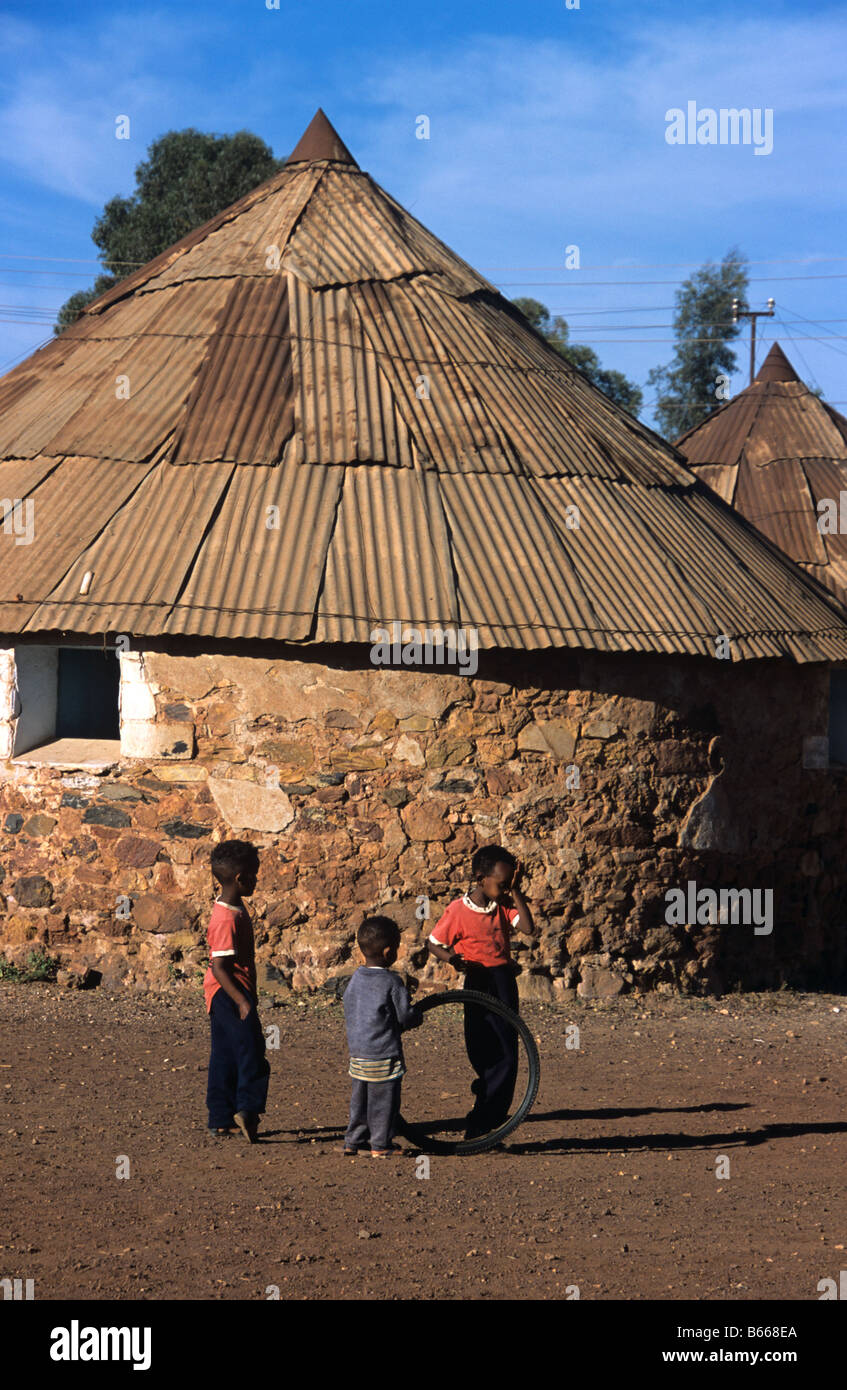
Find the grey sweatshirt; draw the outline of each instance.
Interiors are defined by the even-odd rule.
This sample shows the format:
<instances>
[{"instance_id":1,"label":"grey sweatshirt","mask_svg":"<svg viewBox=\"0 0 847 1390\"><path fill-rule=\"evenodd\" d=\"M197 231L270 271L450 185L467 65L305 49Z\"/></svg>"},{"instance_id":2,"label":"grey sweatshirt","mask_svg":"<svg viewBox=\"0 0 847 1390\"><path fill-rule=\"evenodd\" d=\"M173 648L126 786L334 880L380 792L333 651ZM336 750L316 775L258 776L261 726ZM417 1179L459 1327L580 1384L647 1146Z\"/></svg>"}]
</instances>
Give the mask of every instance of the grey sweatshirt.
<instances>
[{"instance_id":1,"label":"grey sweatshirt","mask_svg":"<svg viewBox=\"0 0 847 1390\"><path fill-rule=\"evenodd\" d=\"M343 998L349 1052L352 1057L367 1059L382 1059L402 1056L401 1031L420 1025L423 1017L419 1009L411 1004L408 990L397 975L385 968L361 966L355 971L345 992Z\"/></svg>"}]
</instances>

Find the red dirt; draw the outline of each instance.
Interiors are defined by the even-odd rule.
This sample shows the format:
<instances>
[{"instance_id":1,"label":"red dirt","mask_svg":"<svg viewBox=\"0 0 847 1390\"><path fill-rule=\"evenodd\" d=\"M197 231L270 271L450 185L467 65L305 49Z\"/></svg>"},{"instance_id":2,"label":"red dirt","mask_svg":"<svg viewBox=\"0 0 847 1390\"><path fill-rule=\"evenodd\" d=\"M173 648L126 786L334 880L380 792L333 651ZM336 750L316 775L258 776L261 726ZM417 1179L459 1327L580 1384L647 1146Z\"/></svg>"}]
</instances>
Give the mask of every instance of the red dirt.
<instances>
[{"instance_id":1,"label":"red dirt","mask_svg":"<svg viewBox=\"0 0 847 1390\"><path fill-rule=\"evenodd\" d=\"M6 1213L0 1238L0 1276L35 1278L35 1298L264 1299L274 1284L282 1298L562 1298L577 1284L582 1299L817 1299L817 1283L847 1267L845 999L788 994L735 996L719 1001L661 997L558 1010L538 1005L523 1009L539 1041L543 1078L534 1111L502 1153L430 1160L430 1178L418 1177L415 1157L346 1159L334 1151L343 1131L349 1094L341 1006L262 1003L263 1022L281 1026L262 1141L252 1148L239 1138L214 1141L205 1132L204 1097L208 1034L201 996L186 989L164 998L64 992L51 985L0 985L3 1027L0 1179ZM565 1028L576 1021L581 1029L581 1050L565 1049ZM717 1156L729 1155L731 1177L716 1179ZM130 1161L130 1178L115 1177L120 1154ZM406 1047L410 1070L425 1053Z\"/></svg>"}]
</instances>

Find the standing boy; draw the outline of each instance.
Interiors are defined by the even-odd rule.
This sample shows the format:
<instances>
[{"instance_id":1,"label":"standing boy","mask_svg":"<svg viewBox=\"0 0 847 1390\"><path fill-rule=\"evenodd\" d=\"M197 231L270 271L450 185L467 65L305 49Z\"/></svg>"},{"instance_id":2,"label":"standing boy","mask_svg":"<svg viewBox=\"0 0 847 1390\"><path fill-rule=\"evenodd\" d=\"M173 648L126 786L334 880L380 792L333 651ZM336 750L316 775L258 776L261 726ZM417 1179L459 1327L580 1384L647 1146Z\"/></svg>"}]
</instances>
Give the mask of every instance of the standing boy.
<instances>
[{"instance_id":1,"label":"standing boy","mask_svg":"<svg viewBox=\"0 0 847 1390\"><path fill-rule=\"evenodd\" d=\"M343 997L350 1060L349 1075L353 1079L349 1121L343 1152L350 1156L369 1146L372 1157L389 1157L400 1151L392 1142L400 1106L401 1084L405 1069L401 1038L402 1031L419 1025L422 1020L421 1010L411 1005L408 989L390 969L399 954L400 932L397 923L386 917L376 916L364 920L357 933L357 942L366 963L354 972Z\"/></svg>"},{"instance_id":2,"label":"standing boy","mask_svg":"<svg viewBox=\"0 0 847 1390\"><path fill-rule=\"evenodd\" d=\"M253 894L258 876L259 854L250 842L229 839L216 845L211 854L211 871L221 890L213 906L208 931L210 963L204 979L204 992L211 1025L211 1049L208 1076L207 1103L210 1129L218 1136L228 1135L235 1123L251 1144L256 1142L260 1114L265 1110L270 1069L265 1054L265 1041L257 1010L257 992L252 923L242 899Z\"/></svg>"},{"instance_id":3,"label":"standing boy","mask_svg":"<svg viewBox=\"0 0 847 1390\"><path fill-rule=\"evenodd\" d=\"M465 973L465 988L495 997L517 1013L519 1008L515 966L511 958L510 935L515 928L530 935L534 929L532 916L520 888L521 866L512 854L496 844L480 848L473 857L471 868L473 881L468 893L450 903L427 939L430 953ZM518 1035L508 1022L478 1005L466 1004L464 1013L465 1041L469 1059L477 1077L471 1088L476 1100L467 1118L466 1139L476 1138L497 1128L508 1118L517 1076L518 1058Z\"/></svg>"}]
</instances>

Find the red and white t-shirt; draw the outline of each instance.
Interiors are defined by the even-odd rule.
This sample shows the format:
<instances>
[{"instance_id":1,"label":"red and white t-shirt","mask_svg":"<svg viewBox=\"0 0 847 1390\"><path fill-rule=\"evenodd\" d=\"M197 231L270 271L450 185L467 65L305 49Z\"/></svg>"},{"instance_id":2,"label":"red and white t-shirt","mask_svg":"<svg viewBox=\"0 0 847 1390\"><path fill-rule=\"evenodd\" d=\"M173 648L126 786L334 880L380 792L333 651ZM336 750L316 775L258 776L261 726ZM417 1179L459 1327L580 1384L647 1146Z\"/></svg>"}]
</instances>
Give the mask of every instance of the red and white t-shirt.
<instances>
[{"instance_id":1,"label":"red and white t-shirt","mask_svg":"<svg viewBox=\"0 0 847 1390\"><path fill-rule=\"evenodd\" d=\"M508 964L510 960L510 935L519 918L518 909L505 907L493 901L483 908L474 905L468 894L450 903L436 924L429 938L434 944L453 950L467 961L488 967Z\"/></svg>"},{"instance_id":2,"label":"red and white t-shirt","mask_svg":"<svg viewBox=\"0 0 847 1390\"><path fill-rule=\"evenodd\" d=\"M251 919L245 908L228 905L216 900L213 907L208 928L208 946L210 958L233 958L233 974L237 984L255 997L257 993L253 929ZM212 999L221 987L211 971L211 963L204 977L204 989L207 1011L211 1008Z\"/></svg>"}]
</instances>

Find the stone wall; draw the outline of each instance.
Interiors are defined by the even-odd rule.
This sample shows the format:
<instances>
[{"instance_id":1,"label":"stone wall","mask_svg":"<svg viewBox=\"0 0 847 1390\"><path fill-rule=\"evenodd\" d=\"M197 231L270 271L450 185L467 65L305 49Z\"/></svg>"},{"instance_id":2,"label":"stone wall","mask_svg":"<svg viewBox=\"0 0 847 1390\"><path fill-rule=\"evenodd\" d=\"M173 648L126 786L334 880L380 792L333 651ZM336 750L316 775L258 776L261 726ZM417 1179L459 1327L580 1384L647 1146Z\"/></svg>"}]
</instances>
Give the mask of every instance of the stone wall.
<instances>
[{"instance_id":1,"label":"stone wall","mask_svg":"<svg viewBox=\"0 0 847 1390\"><path fill-rule=\"evenodd\" d=\"M122 697L136 753L101 771L61 769L8 760L0 763L0 952L16 961L40 945L73 971L96 970L108 988L196 979L205 962L204 931L213 891L207 858L216 839L249 837L261 849L261 873L252 905L263 981L282 990L320 989L356 964L353 936L362 914L380 908L396 917L404 931L400 965L430 985L456 976L426 960L423 942L441 908L467 886L469 860L478 844L499 840L525 861L537 936L515 941L523 995L552 1000L636 990L835 985L845 977L845 780L837 773L802 765L827 730L827 671L781 663L735 665L697 659L618 657L578 653L481 655L477 677L372 668L359 653L311 649L308 663L275 654L177 656L150 649L126 667ZM769 936L741 924L666 925L664 892L690 880L701 886L774 889L774 922ZM429 899L430 923L418 917Z\"/></svg>"}]
</instances>

